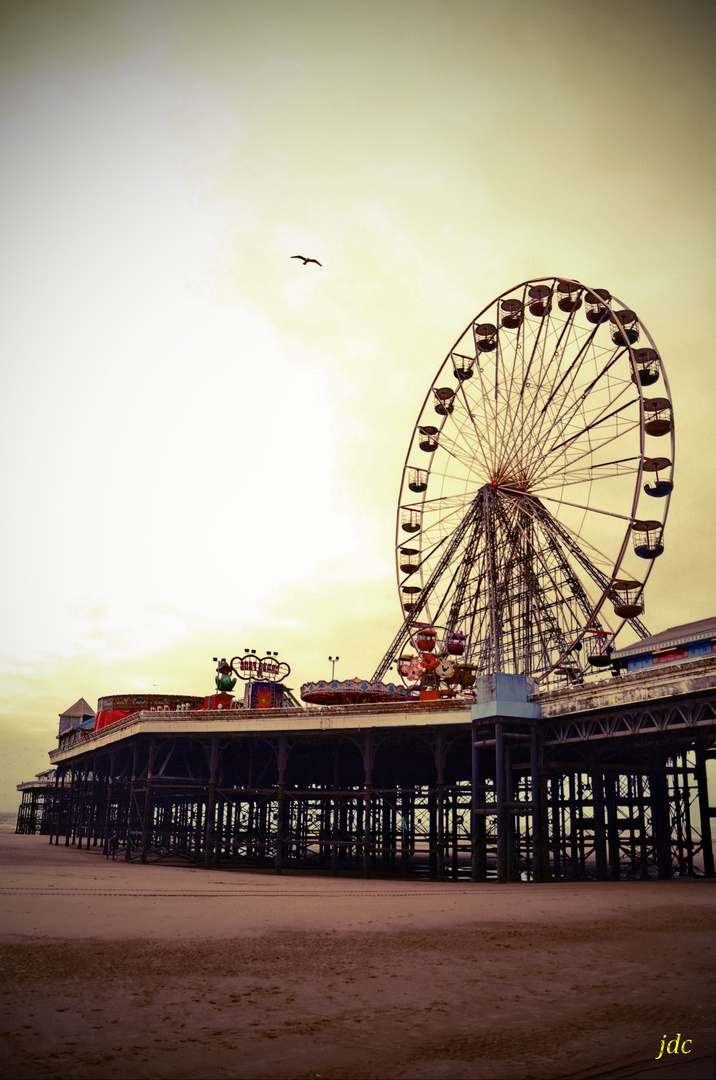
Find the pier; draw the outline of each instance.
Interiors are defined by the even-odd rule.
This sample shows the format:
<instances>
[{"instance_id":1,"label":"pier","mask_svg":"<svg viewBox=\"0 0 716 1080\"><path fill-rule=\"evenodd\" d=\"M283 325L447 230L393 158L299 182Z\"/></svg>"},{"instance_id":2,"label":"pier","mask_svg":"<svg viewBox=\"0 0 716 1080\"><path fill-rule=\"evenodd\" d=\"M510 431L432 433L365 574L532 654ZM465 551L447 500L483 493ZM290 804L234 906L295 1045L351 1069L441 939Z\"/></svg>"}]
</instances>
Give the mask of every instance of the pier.
<instances>
[{"instance_id":1,"label":"pier","mask_svg":"<svg viewBox=\"0 0 716 1080\"><path fill-rule=\"evenodd\" d=\"M51 843L105 851L110 837L119 837L121 856L129 860L182 862L207 868L315 869L337 874L428 876L438 880L548 881L714 875L711 822L716 812L709 794L707 763L716 757L716 655L655 667L535 695L520 705L501 692L498 676L482 681L483 704L446 700L311 708L142 710L97 731L72 731L50 755L54 779L24 785L19 821L40 819Z\"/></svg>"}]
</instances>

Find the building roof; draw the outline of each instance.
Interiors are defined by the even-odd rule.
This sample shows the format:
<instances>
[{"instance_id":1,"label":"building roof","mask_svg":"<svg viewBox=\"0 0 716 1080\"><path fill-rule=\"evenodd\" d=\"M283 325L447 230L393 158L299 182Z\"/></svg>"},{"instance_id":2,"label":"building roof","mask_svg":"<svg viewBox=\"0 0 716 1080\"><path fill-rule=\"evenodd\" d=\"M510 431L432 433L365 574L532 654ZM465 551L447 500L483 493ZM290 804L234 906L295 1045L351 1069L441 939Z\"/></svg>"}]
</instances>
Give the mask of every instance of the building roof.
<instances>
[{"instance_id":1,"label":"building roof","mask_svg":"<svg viewBox=\"0 0 716 1080\"><path fill-rule=\"evenodd\" d=\"M59 715L68 718L94 716L96 711L87 703L87 701L82 697L70 707Z\"/></svg>"},{"instance_id":2,"label":"building roof","mask_svg":"<svg viewBox=\"0 0 716 1080\"><path fill-rule=\"evenodd\" d=\"M612 657L635 656L699 640L716 638L716 616L695 621L670 628L659 633L640 640L625 648L615 652Z\"/></svg>"}]
</instances>

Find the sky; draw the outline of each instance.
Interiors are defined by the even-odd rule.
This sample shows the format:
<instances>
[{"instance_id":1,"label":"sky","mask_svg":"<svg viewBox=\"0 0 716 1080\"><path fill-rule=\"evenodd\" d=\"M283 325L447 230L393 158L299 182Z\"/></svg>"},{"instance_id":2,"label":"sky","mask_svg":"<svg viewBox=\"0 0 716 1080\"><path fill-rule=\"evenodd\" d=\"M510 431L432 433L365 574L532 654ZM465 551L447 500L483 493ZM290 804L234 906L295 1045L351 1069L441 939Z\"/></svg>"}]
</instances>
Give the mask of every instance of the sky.
<instances>
[{"instance_id":1,"label":"sky","mask_svg":"<svg viewBox=\"0 0 716 1080\"><path fill-rule=\"evenodd\" d=\"M662 555L649 579L643 620L652 632L716 614L714 522L714 200L715 8L711 2L495 0L255 0L0 0L0 144L2 148L1 476L0 665L0 808L17 807L16 785L47 766L60 713L78 699L125 692L211 693L217 657L273 650L292 667L289 685L330 677L332 655L339 678L370 677L402 621L393 561L395 517L405 455L425 395L449 348L481 309L519 282L555 274L608 290L636 311L658 346L670 380L677 440L675 486ZM319 259L322 267L290 259L296 252Z\"/></svg>"}]
</instances>

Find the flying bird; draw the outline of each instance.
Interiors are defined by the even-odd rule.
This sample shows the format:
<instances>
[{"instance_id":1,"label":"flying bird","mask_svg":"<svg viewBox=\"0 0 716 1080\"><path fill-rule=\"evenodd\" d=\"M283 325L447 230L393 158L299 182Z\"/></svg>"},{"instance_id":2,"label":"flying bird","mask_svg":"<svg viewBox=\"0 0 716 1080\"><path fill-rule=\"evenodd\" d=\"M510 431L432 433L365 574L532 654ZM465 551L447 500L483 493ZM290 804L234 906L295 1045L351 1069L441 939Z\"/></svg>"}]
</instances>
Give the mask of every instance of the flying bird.
<instances>
[{"instance_id":1,"label":"flying bird","mask_svg":"<svg viewBox=\"0 0 716 1080\"><path fill-rule=\"evenodd\" d=\"M317 259L305 257L301 255L294 255L289 258L296 259L302 259L304 265L311 263L315 263L320 266L323 266Z\"/></svg>"}]
</instances>

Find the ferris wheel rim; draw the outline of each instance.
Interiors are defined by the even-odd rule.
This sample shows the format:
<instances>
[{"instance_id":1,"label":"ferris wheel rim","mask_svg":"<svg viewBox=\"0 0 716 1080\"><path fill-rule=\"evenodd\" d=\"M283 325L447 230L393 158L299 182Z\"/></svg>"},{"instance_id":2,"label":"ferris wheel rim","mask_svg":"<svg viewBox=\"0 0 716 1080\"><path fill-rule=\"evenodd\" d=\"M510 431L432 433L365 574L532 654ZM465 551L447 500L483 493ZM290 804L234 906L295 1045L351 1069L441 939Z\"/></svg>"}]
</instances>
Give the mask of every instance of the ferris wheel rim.
<instances>
[{"instance_id":1,"label":"ferris wheel rim","mask_svg":"<svg viewBox=\"0 0 716 1080\"><path fill-rule=\"evenodd\" d=\"M610 348L613 358L608 366L615 363L623 353L627 353L633 386L629 388L631 392L636 391L639 403L638 418L639 445L634 459L638 458L638 466L633 473L634 480L630 506L628 514L615 514L627 523L619 549L612 561L608 583L602 588L592 612L591 618L586 620L576 641L580 643L598 617L607 599L613 599L610 590L619 579L619 575L626 555L634 523L638 521L637 512L642 494L645 461L647 461L644 413L644 404L647 399L645 388L640 379L638 367L635 357L635 342L626 336L625 326L621 317L631 315L658 361L659 376L670 407L671 395L663 359L651 335L642 320L618 298L600 290L609 298L605 305L608 312L608 318L601 320L622 335L622 343L615 348ZM406 498L409 470L417 468L412 460L420 435L428 428L422 421L440 380L449 364L454 364L458 348L472 330L480 326L480 321L490 310L496 310L506 298L517 304L515 294L521 292L524 301L530 288L542 285L550 290L550 297L554 296L560 285L571 298L570 288L582 297L599 298L598 291L573 278L546 276L539 278L531 278L501 293L478 312L455 341L443 360L430 384L418 414L409 443L402 474L398 504L395 541L398 584L399 590L405 587L406 578L401 577L400 562L400 549L409 545L409 537L401 537L401 515L407 505L415 505L415 501ZM449 424L451 413L445 413L439 421L436 417L431 429L437 432L437 440ZM653 560L649 560L641 576L639 594L642 595L648 579L653 569ZM458 384L453 396L467 403L467 388L465 382L458 379ZM667 520L671 494L670 489L661 503L663 510L661 526L662 532ZM671 458L669 462L670 476L673 476L675 446L672 408L672 425L670 431ZM610 634L612 641L630 620L626 617L620 620L617 615L617 626ZM427 477L432 476L434 457L431 453L425 472ZM593 506L582 506L585 512L609 513ZM563 334L570 325L574 311L570 313L564 324ZM424 490L418 505L425 506L427 497ZM623 407L630 408L637 402L635 398ZM479 368L479 353L476 353L475 364ZM615 439L622 439L625 432L621 432ZM537 335L537 340L542 332L543 322ZM585 483L582 478L571 483ZM593 473L588 486L596 479ZM548 311L550 318L552 309L550 304ZM597 327L592 333L592 341L596 333ZM619 461L607 463L618 465ZM565 500L555 499L558 503ZM470 359L465 355L461 359Z\"/></svg>"}]
</instances>

